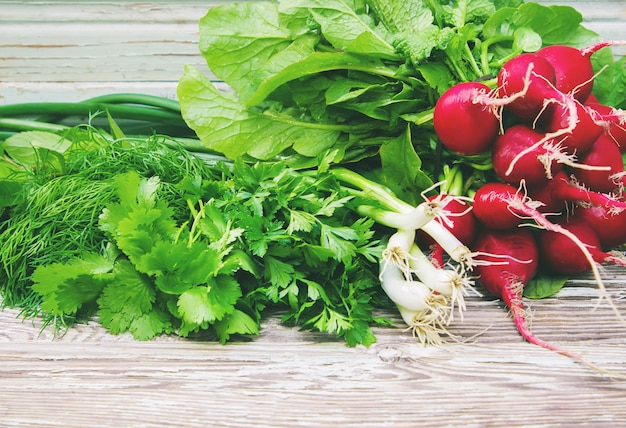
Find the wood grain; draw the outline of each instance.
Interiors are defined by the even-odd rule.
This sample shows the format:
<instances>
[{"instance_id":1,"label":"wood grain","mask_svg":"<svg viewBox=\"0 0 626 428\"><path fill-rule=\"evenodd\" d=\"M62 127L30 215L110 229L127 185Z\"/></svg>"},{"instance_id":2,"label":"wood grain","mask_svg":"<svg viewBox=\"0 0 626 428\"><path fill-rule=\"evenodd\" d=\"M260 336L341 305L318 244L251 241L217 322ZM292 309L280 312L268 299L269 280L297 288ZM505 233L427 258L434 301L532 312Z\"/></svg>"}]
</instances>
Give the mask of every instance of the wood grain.
<instances>
[{"instance_id":1,"label":"wood grain","mask_svg":"<svg viewBox=\"0 0 626 428\"><path fill-rule=\"evenodd\" d=\"M65 336L53 339L52 333L17 317L15 310L0 312L0 426L143 426L227 427L332 426L397 427L470 426L618 426L626 423L626 382L593 371L577 362L521 341L499 300L471 297L463 322L458 318L449 329L456 339L441 347L422 347L402 328L396 314L385 313L399 322L396 328L375 329L378 341L370 347L347 348L342 342L319 333L298 330L281 325L278 314L265 319L259 337L245 338L225 346L206 340L186 340L172 336L139 343L127 335L110 335L94 322L73 327ZM533 311L533 331L541 337L580 354L600 367L626 376L626 338L623 325L605 303L597 305L598 292L587 275L572 280L555 298L527 301ZM608 290L621 312L626 314L626 275L621 268L608 267L604 273Z\"/></svg>"},{"instance_id":2,"label":"wood grain","mask_svg":"<svg viewBox=\"0 0 626 428\"><path fill-rule=\"evenodd\" d=\"M65 100L76 101L112 92L138 92L174 98L176 86L185 64L195 65L208 76L212 76L198 50L198 20L213 6L228 1L183 0L174 2L160 1L139 2L131 1L1 1L0 17L0 104ZM626 7L622 0L594 1L565 1L545 0L539 2L548 5L570 5L576 7L584 17L584 24L607 40L624 39L624 23L626 19ZM615 46L614 51L620 55L626 54L626 46Z\"/></svg>"}]
</instances>

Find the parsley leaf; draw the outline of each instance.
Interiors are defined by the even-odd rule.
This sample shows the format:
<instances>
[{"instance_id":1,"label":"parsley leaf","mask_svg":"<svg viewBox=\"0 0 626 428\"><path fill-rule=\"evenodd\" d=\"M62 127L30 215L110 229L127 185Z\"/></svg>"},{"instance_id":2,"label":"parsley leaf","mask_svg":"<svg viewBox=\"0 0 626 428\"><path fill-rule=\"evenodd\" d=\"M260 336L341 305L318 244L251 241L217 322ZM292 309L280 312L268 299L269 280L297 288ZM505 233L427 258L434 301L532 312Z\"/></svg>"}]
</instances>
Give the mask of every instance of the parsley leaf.
<instances>
[{"instance_id":1,"label":"parsley leaf","mask_svg":"<svg viewBox=\"0 0 626 428\"><path fill-rule=\"evenodd\" d=\"M250 334L255 335L259 334L259 327L257 321L244 312L236 309L232 313L215 323L215 328L219 339L222 344L226 343L232 334Z\"/></svg>"}]
</instances>

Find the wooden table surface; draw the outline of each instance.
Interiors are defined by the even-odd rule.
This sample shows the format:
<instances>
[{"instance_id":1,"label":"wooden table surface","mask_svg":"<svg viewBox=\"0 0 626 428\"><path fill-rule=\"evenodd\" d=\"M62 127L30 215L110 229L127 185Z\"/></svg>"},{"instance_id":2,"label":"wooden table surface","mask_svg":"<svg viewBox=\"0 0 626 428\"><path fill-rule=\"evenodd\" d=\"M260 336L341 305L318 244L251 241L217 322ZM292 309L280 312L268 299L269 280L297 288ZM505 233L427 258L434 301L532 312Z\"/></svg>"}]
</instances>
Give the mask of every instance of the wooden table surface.
<instances>
[{"instance_id":1,"label":"wooden table surface","mask_svg":"<svg viewBox=\"0 0 626 428\"><path fill-rule=\"evenodd\" d=\"M17 310L0 311L0 427L38 426L75 427L257 427L328 426L397 427L626 426L626 380L604 376L576 362L522 341L501 303L495 299L470 297L465 319L449 326L455 340L441 347L421 347L403 327L396 313L387 314L399 322L397 328L375 329L379 341L370 347L349 348L331 337L281 326L278 313L264 321L260 336L223 346L213 342L166 337L150 342L135 342L128 335L112 336L93 323L76 326L59 339L18 317ZM197 21L214 2L198 1L163 2L81 1L0 1L0 103L35 101L78 100L105 93L135 91L172 97L184 63L205 67L197 51ZM626 328L604 302L597 305L598 292L590 276L583 275L571 280L557 297L528 302L533 312L532 330L540 337L580 354L602 368L626 375ZM625 38L626 5L621 1L542 1L546 4L572 4L584 14L587 25L608 39ZM608 266L603 271L605 284L621 312L626 314L626 269Z\"/></svg>"},{"instance_id":2,"label":"wooden table surface","mask_svg":"<svg viewBox=\"0 0 626 428\"><path fill-rule=\"evenodd\" d=\"M136 342L128 335L112 336L94 323L76 326L63 337L53 339L50 331L39 332L38 327L9 310L0 313L0 426L133 427L249 427L334 426L395 427L626 426L626 380L604 376L575 361L523 342L499 300L471 297L464 320L454 322L449 328L455 339L442 347L422 347L399 323L396 328L375 329L379 341L370 347L348 347L330 337L281 326L278 313L264 321L260 336L225 345L207 341L164 337L151 342ZM541 337L580 354L601 367L626 376L626 329L604 302L596 306L598 293L588 275L571 280L565 289L552 299L527 301L533 313L533 331ZM626 313L626 274L624 270L608 266L604 272L606 286L622 313Z\"/></svg>"}]
</instances>

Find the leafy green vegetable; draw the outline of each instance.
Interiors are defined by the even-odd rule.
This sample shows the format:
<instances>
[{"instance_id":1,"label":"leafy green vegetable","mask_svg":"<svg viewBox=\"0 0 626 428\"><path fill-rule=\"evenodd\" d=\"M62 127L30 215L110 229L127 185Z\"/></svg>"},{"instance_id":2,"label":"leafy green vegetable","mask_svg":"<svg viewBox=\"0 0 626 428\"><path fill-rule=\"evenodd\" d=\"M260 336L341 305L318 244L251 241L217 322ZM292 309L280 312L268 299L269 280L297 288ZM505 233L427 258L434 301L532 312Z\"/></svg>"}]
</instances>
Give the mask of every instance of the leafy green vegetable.
<instances>
[{"instance_id":1,"label":"leafy green vegetable","mask_svg":"<svg viewBox=\"0 0 626 428\"><path fill-rule=\"evenodd\" d=\"M564 287L569 278L565 276L556 276L552 275L538 274L524 287L524 297L535 299L540 299L554 296L559 291Z\"/></svg>"},{"instance_id":2,"label":"leafy green vegetable","mask_svg":"<svg viewBox=\"0 0 626 428\"><path fill-rule=\"evenodd\" d=\"M623 57L616 61L613 60L613 56L608 49L603 49L591 56L594 68L598 73L594 80L594 93L601 103L620 109L626 109L626 57Z\"/></svg>"},{"instance_id":3,"label":"leafy green vegetable","mask_svg":"<svg viewBox=\"0 0 626 428\"><path fill-rule=\"evenodd\" d=\"M56 152L65 166L54 174L20 176L30 189L23 199L8 206L11 215L0 223L3 305L24 307L26 314L40 313L58 328L94 316L113 333L130 332L138 340L148 340L158 335L174 333L187 336L209 330L222 343L239 334L258 334L262 315L269 310L282 310L284 322L343 337L349 345L370 344L376 339L369 328L373 322L387 322L372 315L375 303L382 304L376 268L380 250L372 222L358 216L352 206L353 199L328 171L312 175L288 168L282 163L209 162L160 136L115 139L88 126L65 133L66 144ZM14 136L24 155L15 158L16 168L31 169L39 141L59 141L55 134L25 133ZM113 125L117 136L125 134Z\"/></svg>"},{"instance_id":4,"label":"leafy green vegetable","mask_svg":"<svg viewBox=\"0 0 626 428\"><path fill-rule=\"evenodd\" d=\"M173 190L173 186L184 177L199 174L207 168L203 161L182 148L169 148L163 136L145 137L139 140L125 139L112 143L109 136L88 126L74 128L64 134L64 138L72 144L57 153L56 159L63 159L63 174L42 166L37 153L43 148L51 152L51 147L40 145L41 141L59 142L59 135L53 134L46 137L28 132L12 137L2 145L19 138L23 154L19 161L6 157L0 161L0 165L11 165L2 179L2 190L7 192L5 216L0 219L0 240L3 244L0 250L0 292L3 298L3 305L26 307L25 311L37 310L38 301L33 298L30 276L37 266L54 263L64 263L76 255L101 251L104 233L94 226L104 206L115 198L114 176L132 170L137 171L141 176L162 176L163 196L178 214L187 210L186 204ZM27 149L30 145L33 154L28 156ZM32 145L27 143L28 138L34 138Z\"/></svg>"},{"instance_id":5,"label":"leafy green vegetable","mask_svg":"<svg viewBox=\"0 0 626 428\"><path fill-rule=\"evenodd\" d=\"M471 187L490 179L490 154L461 158L439 145L432 124L434 102L444 91L458 82L480 80L492 86L499 67L511 57L559 42L581 47L597 41L597 35L582 26L582 16L574 8L508 0L390 0L283 0L224 4L210 9L200 21L200 50L214 74L231 88L223 92L196 68L187 65L178 85L179 103L146 96L103 96L77 104L57 103L47 106L40 120L0 118L0 126L32 131L14 134L1 145L0 176L0 292L4 305L21 306L30 315L39 312L57 327L94 316L114 334L128 332L141 341L172 333L185 337L207 331L223 344L237 335L257 335L263 315L277 309L285 323L342 337L350 346L375 342L370 325L390 323L373 315L374 308L387 304L379 285L378 271L381 249L374 221L360 216L357 207L379 205L391 209L418 202L422 191L441 179L449 181L441 189L456 194L471 194ZM602 102L624 108L624 60L614 62L608 49L593 56L599 74L594 92ZM131 120L159 122L170 131L189 135L180 114L201 140L159 136L131 137L114 120L121 115ZM526 288L526 297L539 298L553 295L566 283L564 278L538 277ZM68 115L89 114L93 121L104 111L106 133L91 125L72 128L42 119L68 120ZM0 109L0 115L34 114L38 105L25 104ZM154 122L131 129L159 129ZM369 179L376 181L376 187L359 187ZM145 104L142 108L122 105L127 102ZM338 179L358 188L345 188Z\"/></svg>"},{"instance_id":6,"label":"leafy green vegetable","mask_svg":"<svg viewBox=\"0 0 626 428\"><path fill-rule=\"evenodd\" d=\"M597 35L583 27L581 14L571 7L547 6L519 1L462 0L443 3L431 0L354 1L346 0L283 0L224 4L211 8L200 22L200 50L212 72L233 90L222 93L197 69L187 65L179 82L178 93L183 117L207 147L234 159L283 161L295 168L316 167L321 157L333 164L352 163L355 169L375 172L382 177L400 179L395 188L401 198L413 202L420 191L432 185L443 165L464 161L445 150L433 150L432 110L439 95L457 82L491 78L508 58L525 51L534 51L547 44L564 43L581 46L597 40ZM388 141L402 141L408 135L410 139L403 151L419 171L405 171L398 177L398 167L383 158L390 154Z\"/></svg>"}]
</instances>

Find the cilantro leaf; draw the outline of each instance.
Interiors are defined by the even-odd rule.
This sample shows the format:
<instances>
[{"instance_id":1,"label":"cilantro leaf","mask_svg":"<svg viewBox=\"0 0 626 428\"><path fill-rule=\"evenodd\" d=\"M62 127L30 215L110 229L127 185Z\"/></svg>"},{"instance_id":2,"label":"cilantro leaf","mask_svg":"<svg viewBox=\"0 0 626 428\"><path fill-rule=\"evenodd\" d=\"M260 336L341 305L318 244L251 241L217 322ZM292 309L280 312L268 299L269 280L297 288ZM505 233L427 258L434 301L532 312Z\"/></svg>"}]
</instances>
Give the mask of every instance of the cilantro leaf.
<instances>
[{"instance_id":1,"label":"cilantro leaf","mask_svg":"<svg viewBox=\"0 0 626 428\"><path fill-rule=\"evenodd\" d=\"M178 298L177 303L178 313L181 319L182 323L179 330L179 335L184 337L193 331L198 331L200 328L205 329L217 319L208 296L209 287L198 286L189 289L182 293Z\"/></svg>"},{"instance_id":2,"label":"cilantro leaf","mask_svg":"<svg viewBox=\"0 0 626 428\"><path fill-rule=\"evenodd\" d=\"M151 281L147 276L136 271L130 262L124 260L120 260L115 263L114 271L115 277L107 283L98 299L98 315L100 323L114 334L122 333L129 330L133 322L137 319L150 312L156 299L156 295Z\"/></svg>"},{"instance_id":3,"label":"cilantro leaf","mask_svg":"<svg viewBox=\"0 0 626 428\"><path fill-rule=\"evenodd\" d=\"M159 242L155 244L151 251L141 258L141 266L139 271L156 276L155 285L162 291L169 294L180 294L189 288L201 284L205 284L210 276L214 275L220 270L222 263L222 258L220 253L210 248L206 244L196 241L190 247L186 242L180 241L175 243L169 242Z\"/></svg>"},{"instance_id":4,"label":"cilantro leaf","mask_svg":"<svg viewBox=\"0 0 626 428\"><path fill-rule=\"evenodd\" d=\"M113 262L99 254L87 253L78 258L74 258L66 263L56 263L37 267L31 277L34 283L31 288L44 298L40 308L54 315L72 315L77 313L85 303L94 301L100 294L105 285L110 279L113 268Z\"/></svg>"},{"instance_id":5,"label":"cilantro leaf","mask_svg":"<svg viewBox=\"0 0 626 428\"><path fill-rule=\"evenodd\" d=\"M157 336L164 334L169 334L173 332L174 328L169 314L156 308L149 312L133 319L129 327L130 332L136 340L145 341L150 340Z\"/></svg>"},{"instance_id":6,"label":"cilantro leaf","mask_svg":"<svg viewBox=\"0 0 626 428\"><path fill-rule=\"evenodd\" d=\"M220 343L224 344L228 341L231 335L236 334L244 334L259 335L259 323L243 311L235 309L231 314L220 320L215 323L215 327Z\"/></svg>"}]
</instances>

